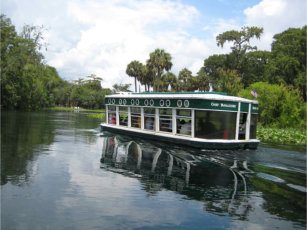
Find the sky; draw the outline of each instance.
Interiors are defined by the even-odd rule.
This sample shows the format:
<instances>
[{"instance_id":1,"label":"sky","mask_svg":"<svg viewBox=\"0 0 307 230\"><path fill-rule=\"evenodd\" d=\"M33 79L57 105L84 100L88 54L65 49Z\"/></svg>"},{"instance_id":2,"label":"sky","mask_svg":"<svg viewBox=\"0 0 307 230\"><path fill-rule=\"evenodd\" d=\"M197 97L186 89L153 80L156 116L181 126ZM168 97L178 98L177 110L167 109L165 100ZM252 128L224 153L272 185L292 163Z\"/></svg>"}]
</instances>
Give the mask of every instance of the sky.
<instances>
[{"instance_id":1,"label":"sky","mask_svg":"<svg viewBox=\"0 0 307 230\"><path fill-rule=\"evenodd\" d=\"M132 83L130 89L134 91L134 80L125 73L127 65L132 61L137 60L145 64L151 52L158 48L163 49L171 55L173 65L171 71L177 75L182 68L188 68L195 75L203 65L205 59L214 54L229 53L231 44L227 43L223 48L216 46L216 36L228 30L239 30L244 26L253 26L262 27L264 31L260 40L252 40L251 45L257 45L259 50L270 50L274 35L282 32L290 27L298 28L307 24L307 0L302 0L164 0L1 0L1 13L10 18L19 33L24 25L44 26L43 37L48 49L43 52L47 64L56 68L61 78L71 81L94 74L104 79L101 85L105 88L111 88L114 83L121 84Z\"/></svg>"}]
</instances>

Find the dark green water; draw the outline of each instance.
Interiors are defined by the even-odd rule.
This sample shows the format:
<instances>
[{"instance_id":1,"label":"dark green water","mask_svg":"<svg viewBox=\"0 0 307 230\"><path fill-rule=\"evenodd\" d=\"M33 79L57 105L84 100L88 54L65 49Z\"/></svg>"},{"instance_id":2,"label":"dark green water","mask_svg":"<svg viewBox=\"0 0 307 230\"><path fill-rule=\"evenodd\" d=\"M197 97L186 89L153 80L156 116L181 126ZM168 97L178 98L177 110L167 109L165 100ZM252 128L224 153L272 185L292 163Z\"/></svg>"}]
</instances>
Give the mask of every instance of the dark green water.
<instances>
[{"instance_id":1,"label":"dark green water","mask_svg":"<svg viewBox=\"0 0 307 230\"><path fill-rule=\"evenodd\" d=\"M306 229L306 157L305 150L287 146L275 147L263 144L256 151L203 151L147 141L140 139L100 132L99 122L80 113L26 112L2 112L1 117L1 229L168 229Z\"/></svg>"}]
</instances>

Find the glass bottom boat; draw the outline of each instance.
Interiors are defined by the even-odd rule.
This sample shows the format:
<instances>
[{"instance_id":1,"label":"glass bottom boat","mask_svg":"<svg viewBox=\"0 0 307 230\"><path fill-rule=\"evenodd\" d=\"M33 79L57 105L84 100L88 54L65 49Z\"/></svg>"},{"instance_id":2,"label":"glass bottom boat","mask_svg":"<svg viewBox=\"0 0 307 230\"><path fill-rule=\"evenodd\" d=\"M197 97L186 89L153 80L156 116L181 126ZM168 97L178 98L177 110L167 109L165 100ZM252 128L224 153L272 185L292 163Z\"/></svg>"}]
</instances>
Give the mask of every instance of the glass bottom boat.
<instances>
[{"instance_id":1,"label":"glass bottom boat","mask_svg":"<svg viewBox=\"0 0 307 230\"><path fill-rule=\"evenodd\" d=\"M123 93L119 94L106 96L106 122L101 124L102 130L107 131L137 136L153 140L169 142L174 144L185 145L197 148L210 149L256 149L259 143L256 137L256 131L258 107L258 102L242 98L230 96L220 93Z\"/></svg>"}]
</instances>

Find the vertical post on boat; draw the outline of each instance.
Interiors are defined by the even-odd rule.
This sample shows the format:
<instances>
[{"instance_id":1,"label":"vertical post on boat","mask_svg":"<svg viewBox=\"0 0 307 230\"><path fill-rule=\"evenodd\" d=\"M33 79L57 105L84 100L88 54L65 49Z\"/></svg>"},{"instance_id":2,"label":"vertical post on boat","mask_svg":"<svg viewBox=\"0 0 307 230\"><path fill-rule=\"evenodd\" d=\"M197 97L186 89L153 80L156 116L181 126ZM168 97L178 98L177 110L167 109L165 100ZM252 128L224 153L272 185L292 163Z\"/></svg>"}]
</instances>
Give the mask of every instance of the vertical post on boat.
<instances>
[{"instance_id":1,"label":"vertical post on boat","mask_svg":"<svg viewBox=\"0 0 307 230\"><path fill-rule=\"evenodd\" d=\"M195 136L195 111L193 108L191 111L191 120L192 118L191 123L191 135L193 139Z\"/></svg>"},{"instance_id":2,"label":"vertical post on boat","mask_svg":"<svg viewBox=\"0 0 307 230\"><path fill-rule=\"evenodd\" d=\"M236 120L236 127L235 140L238 140L239 138L239 130L240 120L240 116L241 110L240 112L241 108L241 102L238 102L238 110Z\"/></svg>"},{"instance_id":3,"label":"vertical post on boat","mask_svg":"<svg viewBox=\"0 0 307 230\"><path fill-rule=\"evenodd\" d=\"M106 105L105 114L106 122L104 123L109 124L108 110L108 105Z\"/></svg>"},{"instance_id":4,"label":"vertical post on boat","mask_svg":"<svg viewBox=\"0 0 307 230\"><path fill-rule=\"evenodd\" d=\"M175 135L177 131L177 127L176 114L176 110L174 107L172 110L172 134Z\"/></svg>"},{"instance_id":5,"label":"vertical post on boat","mask_svg":"<svg viewBox=\"0 0 307 230\"><path fill-rule=\"evenodd\" d=\"M159 132L159 108L156 108L155 111L155 131L158 132Z\"/></svg>"},{"instance_id":6,"label":"vertical post on boat","mask_svg":"<svg viewBox=\"0 0 307 230\"><path fill-rule=\"evenodd\" d=\"M141 129L144 129L144 109L145 108L141 107Z\"/></svg>"},{"instance_id":7,"label":"vertical post on boat","mask_svg":"<svg viewBox=\"0 0 307 230\"><path fill-rule=\"evenodd\" d=\"M132 107L128 106L128 127L131 127L131 108Z\"/></svg>"},{"instance_id":8,"label":"vertical post on boat","mask_svg":"<svg viewBox=\"0 0 307 230\"><path fill-rule=\"evenodd\" d=\"M251 119L251 103L249 103L248 113L246 125L246 131L245 135L247 140L251 139L250 138L250 125L251 121L250 123Z\"/></svg>"},{"instance_id":9,"label":"vertical post on boat","mask_svg":"<svg viewBox=\"0 0 307 230\"><path fill-rule=\"evenodd\" d=\"M119 106L116 106L116 126L119 126Z\"/></svg>"}]
</instances>

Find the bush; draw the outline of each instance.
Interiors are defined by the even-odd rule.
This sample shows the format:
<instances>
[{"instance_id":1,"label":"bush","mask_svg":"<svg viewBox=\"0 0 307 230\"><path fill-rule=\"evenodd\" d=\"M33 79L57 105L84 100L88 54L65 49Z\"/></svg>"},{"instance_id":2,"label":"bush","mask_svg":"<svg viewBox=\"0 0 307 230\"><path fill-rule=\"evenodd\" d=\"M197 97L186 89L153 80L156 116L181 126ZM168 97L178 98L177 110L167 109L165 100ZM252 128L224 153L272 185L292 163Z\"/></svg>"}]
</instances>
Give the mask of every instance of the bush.
<instances>
[{"instance_id":1,"label":"bush","mask_svg":"<svg viewBox=\"0 0 307 230\"><path fill-rule=\"evenodd\" d=\"M250 94L251 90L256 90L258 97L257 99L259 103L259 120L263 126L277 127L282 128L292 127L301 128L305 129L306 125L306 104L301 98L299 90L293 88L289 86L271 84L264 82L258 82L251 85L246 89L240 91L238 95L247 98L252 99L256 99Z\"/></svg>"}]
</instances>

